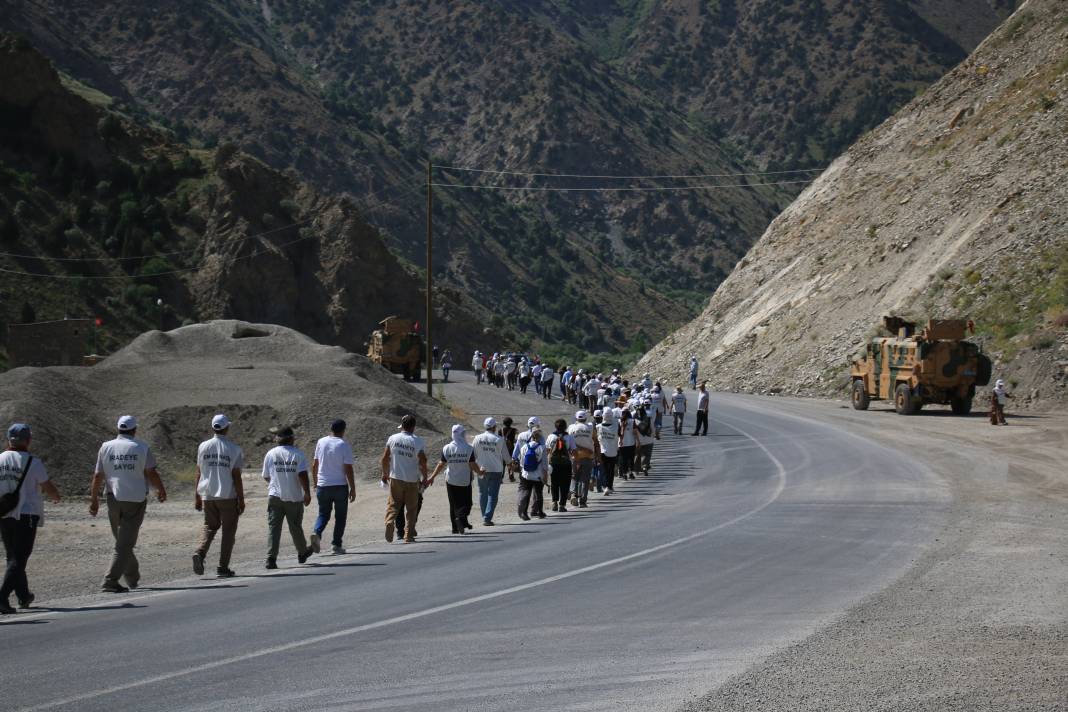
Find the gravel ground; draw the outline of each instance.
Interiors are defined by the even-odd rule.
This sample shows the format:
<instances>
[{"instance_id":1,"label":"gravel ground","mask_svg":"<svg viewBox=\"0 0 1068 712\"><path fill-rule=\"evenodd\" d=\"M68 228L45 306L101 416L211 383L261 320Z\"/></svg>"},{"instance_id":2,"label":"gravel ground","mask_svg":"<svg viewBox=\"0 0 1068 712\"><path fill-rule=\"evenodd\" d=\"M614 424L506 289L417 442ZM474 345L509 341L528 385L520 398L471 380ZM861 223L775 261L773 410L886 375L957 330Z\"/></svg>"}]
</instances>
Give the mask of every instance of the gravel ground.
<instances>
[{"instance_id":1,"label":"gravel ground","mask_svg":"<svg viewBox=\"0 0 1068 712\"><path fill-rule=\"evenodd\" d=\"M831 626L767 659L687 708L690 712L730 710L1068 710L1068 529L1065 525L1068 485L1064 454L1068 448L1068 417L1062 414L1010 418L1010 427L992 428L981 417L959 418L933 412L904 419L882 409L859 414L835 402L780 399L782 411L826 418L873 439L920 454L950 486L954 501L944 529L899 581L863 602Z\"/></svg>"}]
</instances>

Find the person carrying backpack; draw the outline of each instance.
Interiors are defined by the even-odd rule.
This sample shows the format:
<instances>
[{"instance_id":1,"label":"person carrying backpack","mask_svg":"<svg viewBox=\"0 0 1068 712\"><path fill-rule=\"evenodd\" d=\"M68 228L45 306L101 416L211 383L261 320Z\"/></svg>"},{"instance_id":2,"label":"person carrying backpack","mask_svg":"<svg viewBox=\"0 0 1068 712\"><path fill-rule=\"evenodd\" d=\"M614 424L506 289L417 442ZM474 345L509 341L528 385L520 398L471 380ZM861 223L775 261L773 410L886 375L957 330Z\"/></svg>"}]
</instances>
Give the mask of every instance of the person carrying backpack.
<instances>
[{"instance_id":1,"label":"person carrying backpack","mask_svg":"<svg viewBox=\"0 0 1068 712\"><path fill-rule=\"evenodd\" d=\"M642 400L636 412L636 426L641 437L641 442L637 448L636 465L635 469L640 471L647 477L651 466L651 457L654 443L653 434L654 429L651 414L653 408L648 400Z\"/></svg>"},{"instance_id":2,"label":"person carrying backpack","mask_svg":"<svg viewBox=\"0 0 1068 712\"><path fill-rule=\"evenodd\" d=\"M553 501L552 511L566 512L566 505L568 500L573 472L572 460L577 449L574 438L567 432L567 422L563 419L558 419L553 422L555 430L549 437L546 443L548 454L551 496Z\"/></svg>"},{"instance_id":3,"label":"person carrying backpack","mask_svg":"<svg viewBox=\"0 0 1068 712\"><path fill-rule=\"evenodd\" d=\"M513 459L519 462L521 470L518 486L518 514L521 520L528 521L531 517L545 518L543 503L543 486L548 473L548 459L546 455L545 441L539 424L533 425L528 438L517 440L516 450L513 454ZM526 513L530 504L530 514Z\"/></svg>"}]
</instances>

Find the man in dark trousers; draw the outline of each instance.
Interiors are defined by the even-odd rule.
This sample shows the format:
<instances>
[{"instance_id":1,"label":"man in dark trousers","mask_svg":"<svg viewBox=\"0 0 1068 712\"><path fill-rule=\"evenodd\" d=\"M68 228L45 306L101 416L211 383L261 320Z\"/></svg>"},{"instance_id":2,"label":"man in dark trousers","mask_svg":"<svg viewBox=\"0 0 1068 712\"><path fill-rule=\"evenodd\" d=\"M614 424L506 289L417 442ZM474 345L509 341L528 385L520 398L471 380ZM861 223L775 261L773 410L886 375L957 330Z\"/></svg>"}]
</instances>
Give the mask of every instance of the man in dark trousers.
<instances>
[{"instance_id":1,"label":"man in dark trousers","mask_svg":"<svg viewBox=\"0 0 1068 712\"><path fill-rule=\"evenodd\" d=\"M709 401L709 394L706 387L706 382L702 382L699 387L698 401L696 413L696 427L693 436L703 435L707 435L708 429Z\"/></svg>"}]
</instances>

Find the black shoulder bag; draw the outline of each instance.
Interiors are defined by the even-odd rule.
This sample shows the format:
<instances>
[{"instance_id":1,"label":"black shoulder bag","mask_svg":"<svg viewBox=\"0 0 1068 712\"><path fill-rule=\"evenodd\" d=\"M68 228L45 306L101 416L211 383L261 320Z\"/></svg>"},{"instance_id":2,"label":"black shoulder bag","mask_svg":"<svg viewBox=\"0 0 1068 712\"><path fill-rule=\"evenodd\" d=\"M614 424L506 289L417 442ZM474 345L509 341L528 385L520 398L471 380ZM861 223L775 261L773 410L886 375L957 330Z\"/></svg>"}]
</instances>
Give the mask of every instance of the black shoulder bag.
<instances>
[{"instance_id":1,"label":"black shoulder bag","mask_svg":"<svg viewBox=\"0 0 1068 712\"><path fill-rule=\"evenodd\" d=\"M19 504L20 492L34 457L30 455L27 460L15 490L0 496L0 517L5 516L15 509Z\"/></svg>"}]
</instances>

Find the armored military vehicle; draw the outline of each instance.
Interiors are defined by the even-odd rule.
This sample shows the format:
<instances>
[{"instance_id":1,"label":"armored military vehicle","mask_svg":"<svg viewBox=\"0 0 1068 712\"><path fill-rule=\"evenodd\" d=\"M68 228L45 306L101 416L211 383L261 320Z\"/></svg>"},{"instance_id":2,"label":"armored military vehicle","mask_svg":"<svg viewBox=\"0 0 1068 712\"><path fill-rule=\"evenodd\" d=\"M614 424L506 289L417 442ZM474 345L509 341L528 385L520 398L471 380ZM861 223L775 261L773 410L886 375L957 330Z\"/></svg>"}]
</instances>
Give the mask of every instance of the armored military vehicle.
<instances>
[{"instance_id":1,"label":"armored military vehicle","mask_svg":"<svg viewBox=\"0 0 1068 712\"><path fill-rule=\"evenodd\" d=\"M917 413L925 404L949 404L954 414L965 415L971 411L976 386L985 386L990 382L992 363L976 344L965 340L967 330L975 327L971 322L963 320L931 320L917 334L917 325L898 317L884 317L884 326L893 336L872 338L863 357L853 362L851 370L853 408L866 411L871 400L892 399L897 413L905 415Z\"/></svg>"},{"instance_id":2,"label":"armored military vehicle","mask_svg":"<svg viewBox=\"0 0 1068 712\"><path fill-rule=\"evenodd\" d=\"M368 344L368 357L374 362L384 366L392 372L402 374L406 380L418 380L420 376L423 342L413 321L395 316L389 316L378 323L381 328L374 331Z\"/></svg>"}]
</instances>

